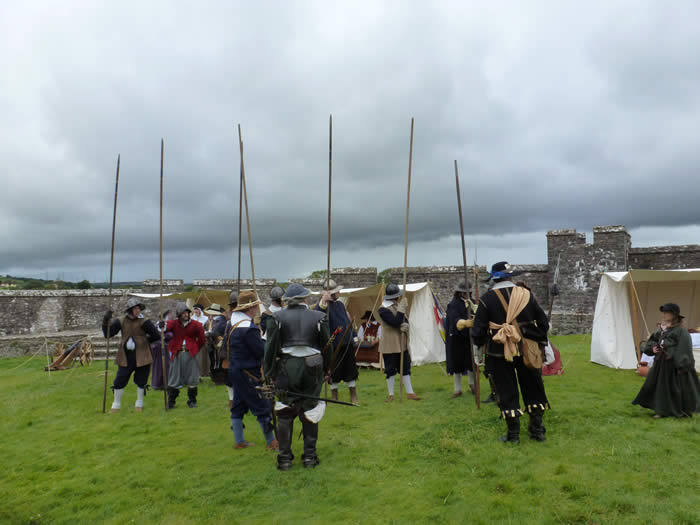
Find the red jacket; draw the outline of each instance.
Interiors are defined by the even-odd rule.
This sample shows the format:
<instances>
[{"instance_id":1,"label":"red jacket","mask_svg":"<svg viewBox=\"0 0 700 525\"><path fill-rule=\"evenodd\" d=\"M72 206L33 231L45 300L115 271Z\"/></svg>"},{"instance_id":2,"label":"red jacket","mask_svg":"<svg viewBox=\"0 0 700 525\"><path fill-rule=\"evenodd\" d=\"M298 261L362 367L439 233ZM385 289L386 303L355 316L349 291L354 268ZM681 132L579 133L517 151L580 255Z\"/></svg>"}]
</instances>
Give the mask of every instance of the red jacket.
<instances>
[{"instance_id":1,"label":"red jacket","mask_svg":"<svg viewBox=\"0 0 700 525\"><path fill-rule=\"evenodd\" d=\"M173 336L169 343L168 347L171 361L176 357L184 342L188 352L193 357L198 353L200 349L206 342L205 334L201 323L192 319L184 328L179 320L171 320L167 322L166 332L171 332Z\"/></svg>"}]
</instances>

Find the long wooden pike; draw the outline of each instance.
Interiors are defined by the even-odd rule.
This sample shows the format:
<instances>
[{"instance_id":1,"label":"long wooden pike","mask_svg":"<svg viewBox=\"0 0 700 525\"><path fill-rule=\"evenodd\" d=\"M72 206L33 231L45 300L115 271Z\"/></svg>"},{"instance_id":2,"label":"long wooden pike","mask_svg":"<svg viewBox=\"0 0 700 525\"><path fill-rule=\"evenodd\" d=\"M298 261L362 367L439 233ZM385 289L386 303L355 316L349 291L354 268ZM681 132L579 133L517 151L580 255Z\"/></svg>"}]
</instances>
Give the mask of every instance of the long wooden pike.
<instances>
[{"instance_id":1,"label":"long wooden pike","mask_svg":"<svg viewBox=\"0 0 700 525\"><path fill-rule=\"evenodd\" d=\"M253 242L250 223L247 193L246 179L243 152L243 144L240 124L238 124L239 141L241 164L241 176L246 219L248 240L253 288L255 295L259 299L257 292L253 254Z\"/></svg>"},{"instance_id":2,"label":"long wooden pike","mask_svg":"<svg viewBox=\"0 0 700 525\"><path fill-rule=\"evenodd\" d=\"M408 242L408 233L410 206L411 181L412 169L413 136L414 134L414 117L411 118L410 141L408 171L407 200L406 205L405 228L405 241L403 275L403 291L404 297L406 297L407 277L407 264ZM399 384L399 401L403 402L403 379L404 353L402 350L400 356L400 366L399 373L400 377Z\"/></svg>"},{"instance_id":3,"label":"long wooden pike","mask_svg":"<svg viewBox=\"0 0 700 525\"><path fill-rule=\"evenodd\" d=\"M163 206L164 184L164 140L161 138L160 171L160 195L159 242L159 262L160 276L159 299L159 308L162 317L164 312L163 305ZM167 396L168 384L168 378L166 372L166 350L164 338L166 328L165 324L161 330L161 357L164 399L164 410L168 412L168 400ZM162 322L167 323L164 316Z\"/></svg>"},{"instance_id":4,"label":"long wooden pike","mask_svg":"<svg viewBox=\"0 0 700 525\"><path fill-rule=\"evenodd\" d=\"M328 226L327 249L327 271L326 276L327 284L326 289L330 291L331 267L331 228L332 206L332 113L329 120L329 160L328 183ZM328 398L327 393L328 382L324 382L324 396Z\"/></svg>"},{"instance_id":5,"label":"long wooden pike","mask_svg":"<svg viewBox=\"0 0 700 525\"><path fill-rule=\"evenodd\" d=\"M119 178L120 164L120 153L117 160L116 177L114 196L113 215L113 219L111 239L110 276L109 281L108 310L112 310L113 271L114 261L115 238L117 203ZM108 379L108 369L110 354L110 331L111 324L108 322L106 338L106 353L104 377L104 386L102 412L106 413L106 403Z\"/></svg>"},{"instance_id":6,"label":"long wooden pike","mask_svg":"<svg viewBox=\"0 0 700 525\"><path fill-rule=\"evenodd\" d=\"M241 282L241 265L242 243L242 222L243 200L243 178L244 170L242 153L241 154L239 178L239 219L238 240L237 281L237 294L240 294ZM239 127L239 140L241 152L242 152L242 146L240 135L240 124Z\"/></svg>"},{"instance_id":7,"label":"long wooden pike","mask_svg":"<svg viewBox=\"0 0 700 525\"><path fill-rule=\"evenodd\" d=\"M468 283L468 273L466 249L464 233L461 194L459 180L457 160L454 161L454 162L458 210L460 226L464 276L466 289ZM472 363L472 370L474 375L475 397L477 409L480 409L481 402L480 397L480 386L479 367L476 360L473 345L469 340ZM468 318L471 319L473 314L469 305L468 306Z\"/></svg>"}]
</instances>

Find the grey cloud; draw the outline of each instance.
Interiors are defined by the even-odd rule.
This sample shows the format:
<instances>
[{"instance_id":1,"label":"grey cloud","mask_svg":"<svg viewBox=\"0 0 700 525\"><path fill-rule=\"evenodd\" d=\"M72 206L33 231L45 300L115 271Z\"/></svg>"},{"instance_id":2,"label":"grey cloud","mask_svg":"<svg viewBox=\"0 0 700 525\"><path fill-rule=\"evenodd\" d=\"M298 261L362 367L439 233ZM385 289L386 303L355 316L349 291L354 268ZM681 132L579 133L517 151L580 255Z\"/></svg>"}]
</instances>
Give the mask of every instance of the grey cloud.
<instances>
[{"instance_id":1,"label":"grey cloud","mask_svg":"<svg viewBox=\"0 0 700 525\"><path fill-rule=\"evenodd\" d=\"M415 264L460 262L453 162L459 160L467 232L525 262L544 262L543 231L567 226L586 230L597 224L624 223L630 228L675 227L692 235L698 222L694 197L700 190L696 125L700 113L700 72L692 51L700 45L695 23L700 7L690 2L664 6L649 2L540 4L503 10L484 4L363 4L206 2L192 9L185 4L128 3L85 6L81 3L54 5L37 17L31 6L2 6L0 27L8 37L0 49L10 72L0 83L0 110L6 115L0 150L5 162L0 177L4 191L0 197L0 272L80 268L89 275L107 274L116 154L122 155L117 232L117 274L128 280L152 277L157 270L160 137L165 137L165 242L167 274L187 278L232 274L238 225L238 121L242 124L252 230L260 272L287 277L325 265L328 115L334 115L333 264L396 265L401 263L410 117L416 116L410 238L416 245Z\"/></svg>"}]
</instances>

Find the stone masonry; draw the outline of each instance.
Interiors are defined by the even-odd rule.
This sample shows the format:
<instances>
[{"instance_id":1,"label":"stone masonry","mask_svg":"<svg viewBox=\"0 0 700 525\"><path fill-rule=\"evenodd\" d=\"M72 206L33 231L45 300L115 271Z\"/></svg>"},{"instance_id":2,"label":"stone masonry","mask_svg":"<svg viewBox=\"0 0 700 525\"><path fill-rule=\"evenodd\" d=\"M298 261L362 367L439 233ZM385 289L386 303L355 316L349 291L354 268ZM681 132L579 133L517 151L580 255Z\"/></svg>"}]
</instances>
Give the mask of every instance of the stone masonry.
<instances>
[{"instance_id":1,"label":"stone masonry","mask_svg":"<svg viewBox=\"0 0 700 525\"><path fill-rule=\"evenodd\" d=\"M554 230L547 233L547 265L520 265L511 260L512 265L525 272L515 280L525 281L546 312L550 302L550 291L555 269L559 262L559 296L554 298L552 316L553 333L590 333L601 273L609 271L622 271L633 268L650 269L700 268L700 245L652 247L632 247L631 237L623 226L594 227L592 243L588 243L585 234L572 230ZM53 333L75 330L96 329L108 304L108 291L104 289L80 290L11 290L0 290L0 337ZM457 265L407 268L408 282L429 282L444 309L452 296L455 285L463 278L463 269ZM334 280L346 288L371 286L378 282L377 268L334 268L331 273ZM130 293L159 293L159 280L145 280L139 290L113 290L113 308L116 316L122 311ZM237 281L230 279L198 279L192 283L196 288L234 290ZM256 278L256 286L262 299L267 300L271 288L278 283L275 278ZM178 293L184 291L184 280L168 279L164 287L164 293ZM323 287L323 279L306 279L292 279L318 292ZM157 317L159 310L158 297L144 299L151 317ZM486 290L487 267L479 267L479 287L482 295ZM389 269L390 282L402 283L403 268ZM174 301L166 298L164 308L174 308ZM241 288L252 288L251 280L243 280ZM469 267L469 278L473 280L473 269Z\"/></svg>"}]
</instances>

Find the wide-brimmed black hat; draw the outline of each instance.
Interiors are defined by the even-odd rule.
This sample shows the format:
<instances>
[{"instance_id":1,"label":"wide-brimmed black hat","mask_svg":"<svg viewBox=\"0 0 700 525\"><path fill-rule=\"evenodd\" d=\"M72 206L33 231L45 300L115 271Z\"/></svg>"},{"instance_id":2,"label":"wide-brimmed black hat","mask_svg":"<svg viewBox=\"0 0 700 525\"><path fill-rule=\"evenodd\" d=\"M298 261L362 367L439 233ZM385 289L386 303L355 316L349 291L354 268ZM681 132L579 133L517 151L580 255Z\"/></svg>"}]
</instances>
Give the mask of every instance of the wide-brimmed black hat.
<instances>
[{"instance_id":1,"label":"wide-brimmed black hat","mask_svg":"<svg viewBox=\"0 0 700 525\"><path fill-rule=\"evenodd\" d=\"M525 272L514 269L507 261L496 262L492 267L489 276L489 280L496 279L508 279L515 276L520 275Z\"/></svg>"},{"instance_id":2,"label":"wide-brimmed black hat","mask_svg":"<svg viewBox=\"0 0 700 525\"><path fill-rule=\"evenodd\" d=\"M680 314L680 309L678 305L674 303L667 303L659 307L660 312L666 312L674 314L676 317L680 319L685 319L683 318L685 317Z\"/></svg>"}]
</instances>

